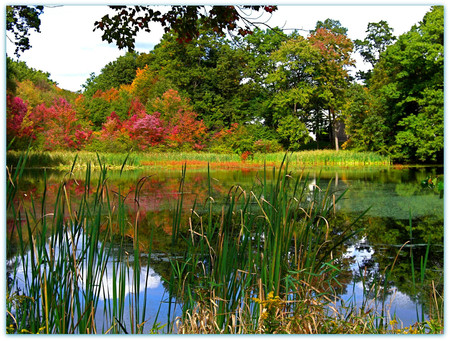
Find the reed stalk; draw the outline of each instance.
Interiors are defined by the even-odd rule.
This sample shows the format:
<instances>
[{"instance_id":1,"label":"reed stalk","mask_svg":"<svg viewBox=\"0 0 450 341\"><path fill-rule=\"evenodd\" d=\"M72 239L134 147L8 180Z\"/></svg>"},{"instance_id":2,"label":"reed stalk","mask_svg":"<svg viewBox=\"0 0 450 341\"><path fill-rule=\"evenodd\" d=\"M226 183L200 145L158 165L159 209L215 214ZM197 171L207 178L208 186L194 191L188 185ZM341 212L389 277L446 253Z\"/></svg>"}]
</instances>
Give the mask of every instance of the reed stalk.
<instances>
[{"instance_id":1,"label":"reed stalk","mask_svg":"<svg viewBox=\"0 0 450 341\"><path fill-rule=\"evenodd\" d=\"M265 165L251 188L232 186L224 198L214 198L208 165L208 198L202 203L195 202L185 220L184 189L187 165L182 166L178 197L172 218L172 245L184 245L184 258L169 257L172 271L167 281L167 333L384 333L388 332L387 315L376 316L345 306L338 307L337 291L341 285L339 281L340 267L337 250L345 247L347 242L362 231L357 222L364 212L343 230L334 225L335 207L345 193L338 196L331 192L331 181L327 188L309 187L307 175L303 173L295 177L289 171L293 155L282 157L280 166L271 170ZM8 168L7 203L12 233L18 236L17 250L7 250L8 254L15 254L9 274L11 281L7 291L7 318L14 326L8 331L16 333L77 334L137 334L160 331L162 327L156 322L162 302L154 302L160 306L156 316L149 316L146 296L150 265L142 261L139 234L139 197L147 176L137 182L134 198L138 208L136 218L130 220L126 197L121 191L111 192L108 181L108 169L101 155L96 155L96 165L99 175L95 184L91 172L94 167L90 160L86 165L84 192L78 201L71 197L63 180L52 204L45 191L39 203L33 200L26 210L17 195L21 179L29 154L24 153L15 168ZM383 305L388 291L388 283L393 267L385 269L384 276L370 286ZM423 322L419 330L441 331L440 297L434 292L437 320ZM411 255L413 285L425 283L429 244L416 282L414 261ZM82 155L74 159L65 179L70 180ZM127 162L134 162L132 155L127 155L118 167L123 171ZM129 225L133 227L132 244L126 235ZM152 242L145 254L150 258ZM96 319L100 314L103 324ZM366 300L362 308L370 303Z\"/></svg>"},{"instance_id":2,"label":"reed stalk","mask_svg":"<svg viewBox=\"0 0 450 341\"><path fill-rule=\"evenodd\" d=\"M238 186L232 187L228 193L224 205L218 207L215 200L211 200L202 208L205 213L201 215L197 212L191 215L189 232L181 237L188 245L184 261L175 264L176 274L172 277L171 285L183 302L184 318L200 302L214 311L214 322L220 331L236 331L235 320L245 312L245 321L252 321L254 331L261 318L261 310L252 298L264 302L269 293L289 301L291 311L306 310L299 302L305 302L313 298L322 306L334 294L331 283L337 280L338 269L334 265L333 251L354 235L361 231L348 229L344 235L333 236L333 229L328 220L333 211L332 207L341 197L334 200L330 198L329 189L323 190L315 187L312 193L307 189L307 177L304 181L301 176L293 178L288 169L288 162L286 158L276 172L273 168L273 181L269 181L265 170L261 181L250 190L245 190ZM179 235L183 228L175 223L173 235Z\"/></svg>"},{"instance_id":3,"label":"reed stalk","mask_svg":"<svg viewBox=\"0 0 450 341\"><path fill-rule=\"evenodd\" d=\"M7 184L7 205L13 227L11 234L16 232L19 240L18 250L10 250L7 254L17 254L10 273L9 297L16 297L8 302L7 309L14 322L11 332L20 333L71 334L87 334L96 333L100 330L116 333L143 333L145 321L149 320L145 308L140 306L140 292L146 289L146 284L142 287L140 278L141 260L136 222L129 222L124 198L120 193L114 198L110 197L107 179L107 168L97 154L100 172L95 191L91 194L91 165L87 165L85 180L85 190L80 200L75 204L65 187L65 181L70 179L78 158L75 158L66 179L61 183L53 204L49 203L45 189L40 203L41 209L37 210L33 200L30 209L25 209L16 196L27 157L26 152L15 169L9 169L9 180ZM135 224L135 237L131 255L131 265L126 255L125 228L129 224ZM103 314L106 325L99 325L96 319L96 314ZM118 281L112 281L112 286L105 280L112 274ZM118 247L111 242L114 233L119 240ZM99 299L105 300L103 311L99 310ZM127 313L129 322L128 326L123 322ZM131 310L125 311L126 300ZM129 293L127 287L132 288Z\"/></svg>"}]
</instances>

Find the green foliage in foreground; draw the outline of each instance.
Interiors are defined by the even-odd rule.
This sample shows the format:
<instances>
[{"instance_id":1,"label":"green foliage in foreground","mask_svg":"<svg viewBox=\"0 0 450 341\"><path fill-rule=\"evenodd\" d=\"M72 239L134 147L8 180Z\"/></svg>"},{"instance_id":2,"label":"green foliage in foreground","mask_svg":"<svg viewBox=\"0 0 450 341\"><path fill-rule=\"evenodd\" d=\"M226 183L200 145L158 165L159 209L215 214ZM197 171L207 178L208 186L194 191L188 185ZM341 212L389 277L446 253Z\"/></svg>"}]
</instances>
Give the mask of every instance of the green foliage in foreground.
<instances>
[{"instance_id":1,"label":"green foliage in foreground","mask_svg":"<svg viewBox=\"0 0 450 341\"><path fill-rule=\"evenodd\" d=\"M184 167L179 189L179 200L173 216L173 241L186 244L186 253L182 259L169 257L172 267L171 277L165 279L168 290L170 306L166 331L170 333L382 333L440 333L443 325L439 312L430 319L408 329L396 328L398 321L388 319L387 315L370 312L370 306L359 309L342 305L340 309L333 309L340 265L333 252L359 231L352 225L346 226L344 233L337 234L330 222L337 199L326 189L315 188L313 192L308 191L307 179L293 178L285 166L273 171L274 182L267 181L265 175L249 192L236 185L231 189L223 204L212 198L193 207L189 222L183 216L183 201ZM146 332L155 333L164 331L153 315L150 321L146 305L140 305L148 284L142 274L149 276L149 266L141 256L137 220L129 217L124 195L108 191L107 167L100 161L101 175L96 184L91 179L91 166L87 168L82 199L75 209L63 181L51 212L47 207L45 191L39 209L34 205L26 211L18 203L17 190L28 155L20 157L16 168L8 168L7 201L9 239L17 233L18 248L8 270L7 303L7 331L11 333L79 334L90 333L118 334L123 333L140 334ZM383 300L387 294L380 285L368 294ZM132 241L124 233L130 225L135 229ZM103 316L103 326L98 326L95 319L97 313ZM24 280L19 287L13 285L21 272ZM108 285L104 279L107 275L115 279ZM182 311L182 317L174 314L176 306ZM139 200L139 182L134 197ZM152 252L151 246L143 252L149 256Z\"/></svg>"}]
</instances>

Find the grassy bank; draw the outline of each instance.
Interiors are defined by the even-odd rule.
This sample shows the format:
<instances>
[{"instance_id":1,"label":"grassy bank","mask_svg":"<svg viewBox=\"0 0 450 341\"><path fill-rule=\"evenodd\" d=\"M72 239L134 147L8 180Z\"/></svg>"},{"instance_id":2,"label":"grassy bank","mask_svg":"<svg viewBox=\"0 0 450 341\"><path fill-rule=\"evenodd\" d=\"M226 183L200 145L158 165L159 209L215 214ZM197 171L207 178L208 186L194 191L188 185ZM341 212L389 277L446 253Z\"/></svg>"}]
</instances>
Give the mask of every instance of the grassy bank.
<instances>
[{"instance_id":1,"label":"grassy bank","mask_svg":"<svg viewBox=\"0 0 450 341\"><path fill-rule=\"evenodd\" d=\"M161 153L145 153L133 152L129 154L113 153L104 153L98 154L84 151L78 152L45 152L31 151L26 167L43 168L62 168L67 169L71 167L75 157L77 157L76 167L84 169L89 162L93 168L98 168L100 164L106 164L110 168L121 168L126 158L126 168L154 167L173 167L180 168L183 163L188 163L190 168L199 167L206 167L208 163L215 167L261 167L265 164L271 166L276 166L280 164L286 154L282 153L256 154L249 156L246 160L242 160L240 156L236 154L190 153ZM319 150L315 151L306 151L290 153L289 157L291 166L301 167L308 166L343 166L348 167L371 166L387 166L391 164L389 157L382 156L374 153L346 151ZM7 155L7 165L15 165L22 152L9 151Z\"/></svg>"},{"instance_id":2,"label":"grassy bank","mask_svg":"<svg viewBox=\"0 0 450 341\"><path fill-rule=\"evenodd\" d=\"M91 168L87 166L81 202L75 208L66 188L66 182L62 182L52 211L46 211L44 203L48 198L43 194L41 209L24 210L16 194L25 162L9 170L10 176L7 187L8 235L17 233L19 241L15 257L10 259L7 298L7 331L13 333L79 334L90 333L116 334L169 333L231 333L242 334L271 333L344 334L437 333L442 330L442 313L438 308L432 319L404 329L387 311L374 311L371 304L383 301L388 294L381 280L372 286L363 307L350 306L338 298L340 263L336 251L361 231L356 222L337 232L331 223L335 206L342 197L336 197L326 188L309 190L307 177L291 177L287 165L271 170L267 169L250 190L235 185L224 198L211 198L192 207L185 207L183 198L186 169L184 167L178 191L178 202L173 212L172 240L174 245L183 244L184 255L167 253L171 266L170 276L165 279L166 296L150 303L156 306L168 301L166 324L162 328L157 322L159 312L152 314L145 298L151 271L148 260L152 252L152 245L143 251L140 247L137 218L131 214L120 192L110 193L107 167L99 161L101 170L99 179L91 182ZM135 229L132 239L125 232L130 225ZM139 201L139 182L134 196ZM98 323L95 316L102 316L102 324ZM182 213L190 209L191 214L187 217ZM139 216L139 204L134 213ZM384 277L390 277L388 268Z\"/></svg>"}]
</instances>

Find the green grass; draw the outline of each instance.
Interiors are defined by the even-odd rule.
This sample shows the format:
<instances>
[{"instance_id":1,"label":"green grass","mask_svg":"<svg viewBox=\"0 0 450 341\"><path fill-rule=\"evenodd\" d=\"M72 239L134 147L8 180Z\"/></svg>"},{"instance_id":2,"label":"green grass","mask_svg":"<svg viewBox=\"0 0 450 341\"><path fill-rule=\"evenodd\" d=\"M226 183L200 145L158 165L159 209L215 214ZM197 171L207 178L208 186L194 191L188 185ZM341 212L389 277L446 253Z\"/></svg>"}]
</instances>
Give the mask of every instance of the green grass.
<instances>
[{"instance_id":1,"label":"green grass","mask_svg":"<svg viewBox=\"0 0 450 341\"><path fill-rule=\"evenodd\" d=\"M390 165L390 161L389 157L383 156L375 153L367 152L355 152L344 150L337 152L333 150L316 150L312 151L307 151L295 152L289 155L290 165L302 165L307 166L311 165L326 166L358 166L381 165ZM265 160L269 162L279 162L283 159L284 153L274 153L265 155L264 154L258 155L260 154L255 155L255 160Z\"/></svg>"},{"instance_id":2,"label":"green grass","mask_svg":"<svg viewBox=\"0 0 450 341\"><path fill-rule=\"evenodd\" d=\"M164 163L197 162L226 164L224 163L236 163L244 165L256 165L263 166L265 162L278 165L284 160L285 152L264 154L258 153L243 162L238 154L222 154L191 152L186 153L182 152L152 153L133 152L128 154L124 153L96 153L83 151L77 152L64 152L60 151L46 152L30 151L28 157L27 167L36 168L62 168L67 169L71 167L75 157L77 157L76 167L85 169L86 165L90 164L92 168L99 168L102 164L112 168L121 169L126 158L126 168L153 166ZM331 150L317 150L290 153L289 157L291 166L343 166L347 167L360 166L388 166L392 163L389 158L375 153L363 152L355 152L343 150L338 152ZM7 151L7 166L16 165L22 153L15 151Z\"/></svg>"}]
</instances>

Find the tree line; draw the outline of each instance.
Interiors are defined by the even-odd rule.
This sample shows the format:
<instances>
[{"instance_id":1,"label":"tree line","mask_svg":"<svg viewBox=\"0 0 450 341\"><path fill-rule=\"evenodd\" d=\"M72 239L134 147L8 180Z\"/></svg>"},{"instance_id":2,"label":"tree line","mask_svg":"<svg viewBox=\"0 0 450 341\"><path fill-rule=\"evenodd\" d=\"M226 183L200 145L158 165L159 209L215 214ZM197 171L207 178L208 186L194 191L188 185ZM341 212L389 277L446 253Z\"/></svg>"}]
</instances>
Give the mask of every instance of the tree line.
<instances>
[{"instance_id":1,"label":"tree line","mask_svg":"<svg viewBox=\"0 0 450 341\"><path fill-rule=\"evenodd\" d=\"M226 36L208 26L202 27L187 39L181 39L177 29L167 30L159 44L147 53L128 52L105 66L98 75L92 74L86 81L81 92L75 93L60 89L47 73L29 68L25 63L7 57L7 137L10 148L17 149L26 148L30 142L39 149L83 149L101 151L156 150L229 152L248 153L319 148L352 149L360 151L373 151L390 156L398 162L443 162L443 107L444 23L443 6L435 6L409 31L396 39L387 22L368 23L365 40L352 41L339 21L329 19L317 22L316 27L305 37L296 31L288 34L277 28L265 29L255 28L250 35ZM355 50L373 67L368 71L352 76L350 70L355 63L351 56ZM344 126L347 138L343 144L338 138L338 132Z\"/></svg>"}]
</instances>

